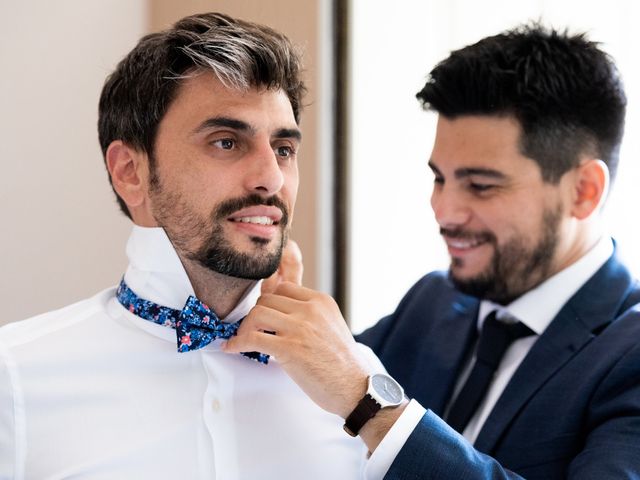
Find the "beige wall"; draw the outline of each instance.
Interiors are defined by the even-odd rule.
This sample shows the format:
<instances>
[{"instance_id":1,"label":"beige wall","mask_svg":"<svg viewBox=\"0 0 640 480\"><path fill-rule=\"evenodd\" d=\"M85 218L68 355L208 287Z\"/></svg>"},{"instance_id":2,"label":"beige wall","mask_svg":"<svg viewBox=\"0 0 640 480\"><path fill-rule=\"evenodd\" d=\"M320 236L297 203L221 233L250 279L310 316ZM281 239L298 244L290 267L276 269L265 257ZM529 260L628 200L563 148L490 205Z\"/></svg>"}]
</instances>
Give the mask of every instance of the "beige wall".
<instances>
[{"instance_id":1,"label":"beige wall","mask_svg":"<svg viewBox=\"0 0 640 480\"><path fill-rule=\"evenodd\" d=\"M98 96L105 77L145 31L167 26L181 16L197 11L216 10L269 24L283 31L306 49L310 93L308 101L316 105L315 88L316 14L314 1L203 1L61 0L0 1L0 16L3 26L0 32L0 60L4 70L0 78L0 160L2 166L0 182L0 297L3 307L0 324L23 318L76 301L118 282L126 265L124 247L131 224L118 211L108 183L97 140L96 126ZM301 244L306 258L305 283L315 287L317 280L315 253L317 232L316 209L316 110L313 104L303 116L304 142L301 165L302 180L293 233Z\"/></svg>"}]
</instances>

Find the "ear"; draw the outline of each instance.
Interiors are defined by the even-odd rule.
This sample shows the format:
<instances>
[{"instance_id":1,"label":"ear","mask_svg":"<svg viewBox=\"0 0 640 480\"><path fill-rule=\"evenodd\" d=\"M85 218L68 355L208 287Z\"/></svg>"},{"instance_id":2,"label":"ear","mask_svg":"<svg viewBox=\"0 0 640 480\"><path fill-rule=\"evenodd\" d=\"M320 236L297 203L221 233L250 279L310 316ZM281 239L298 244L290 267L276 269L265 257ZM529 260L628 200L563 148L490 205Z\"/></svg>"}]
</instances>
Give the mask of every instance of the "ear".
<instances>
[{"instance_id":1,"label":"ear","mask_svg":"<svg viewBox=\"0 0 640 480\"><path fill-rule=\"evenodd\" d=\"M116 140L109 145L106 154L106 165L111 178L113 188L127 205L133 217L135 212L145 205L147 196L148 174L148 161L145 154L137 151L119 140Z\"/></svg>"},{"instance_id":2,"label":"ear","mask_svg":"<svg viewBox=\"0 0 640 480\"><path fill-rule=\"evenodd\" d=\"M608 192L609 184L609 173L608 168L603 161L596 159L589 159L581 163L577 168L575 180L575 194L572 207L572 212L573 216L581 220L585 219L593 213L603 204Z\"/></svg>"}]
</instances>

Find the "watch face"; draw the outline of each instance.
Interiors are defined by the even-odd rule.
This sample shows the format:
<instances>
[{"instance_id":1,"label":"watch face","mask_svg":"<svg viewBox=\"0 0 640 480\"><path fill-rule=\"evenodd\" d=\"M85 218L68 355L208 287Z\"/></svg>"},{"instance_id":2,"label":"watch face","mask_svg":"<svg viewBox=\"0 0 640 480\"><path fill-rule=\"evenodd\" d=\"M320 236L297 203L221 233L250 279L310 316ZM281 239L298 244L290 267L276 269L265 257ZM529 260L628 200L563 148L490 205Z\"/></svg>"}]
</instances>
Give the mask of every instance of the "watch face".
<instances>
[{"instance_id":1,"label":"watch face","mask_svg":"<svg viewBox=\"0 0 640 480\"><path fill-rule=\"evenodd\" d=\"M375 391L382 399L391 404L396 404L402 401L404 393L402 389L398 383L387 375L380 374L374 374L371 378L372 385Z\"/></svg>"}]
</instances>

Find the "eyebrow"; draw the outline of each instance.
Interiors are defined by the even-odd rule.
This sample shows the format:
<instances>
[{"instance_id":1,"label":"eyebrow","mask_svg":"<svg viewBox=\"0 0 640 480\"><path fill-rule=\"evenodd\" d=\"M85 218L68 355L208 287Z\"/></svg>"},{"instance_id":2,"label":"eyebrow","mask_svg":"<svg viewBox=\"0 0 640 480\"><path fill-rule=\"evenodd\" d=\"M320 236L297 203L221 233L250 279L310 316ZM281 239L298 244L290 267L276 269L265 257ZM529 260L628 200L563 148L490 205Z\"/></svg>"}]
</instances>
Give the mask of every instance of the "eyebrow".
<instances>
[{"instance_id":1,"label":"eyebrow","mask_svg":"<svg viewBox=\"0 0 640 480\"><path fill-rule=\"evenodd\" d=\"M455 171L455 178L460 179L465 178L471 176L482 176L491 178L496 179L504 179L507 177L503 173L493 169L485 168L462 168Z\"/></svg>"},{"instance_id":2,"label":"eyebrow","mask_svg":"<svg viewBox=\"0 0 640 480\"><path fill-rule=\"evenodd\" d=\"M198 133L211 128L219 127L223 127L230 128L235 130L244 131L251 133L255 131L249 124L241 120L236 119L228 117L213 117L205 120L194 129L194 133Z\"/></svg>"},{"instance_id":3,"label":"eyebrow","mask_svg":"<svg viewBox=\"0 0 640 480\"><path fill-rule=\"evenodd\" d=\"M199 133L211 128L223 127L254 134L257 130L244 121L228 117L212 117L214 118L209 118L204 121L194 129L194 133ZM277 130L273 136L280 139L289 138L293 138L299 141L302 139L302 134L300 130L296 128L282 128Z\"/></svg>"},{"instance_id":4,"label":"eyebrow","mask_svg":"<svg viewBox=\"0 0 640 480\"><path fill-rule=\"evenodd\" d=\"M302 141L302 134L300 130L296 128L283 128L276 131L274 135L274 138L284 139L288 138L292 138L298 141Z\"/></svg>"},{"instance_id":5,"label":"eyebrow","mask_svg":"<svg viewBox=\"0 0 640 480\"><path fill-rule=\"evenodd\" d=\"M488 168L474 167L469 167L467 168L461 168L456 170L454 174L456 179L463 179L472 176L481 176L501 180L508 178L505 174L497 170ZM441 174L440 170L436 166L431 160L428 164L435 174Z\"/></svg>"}]
</instances>

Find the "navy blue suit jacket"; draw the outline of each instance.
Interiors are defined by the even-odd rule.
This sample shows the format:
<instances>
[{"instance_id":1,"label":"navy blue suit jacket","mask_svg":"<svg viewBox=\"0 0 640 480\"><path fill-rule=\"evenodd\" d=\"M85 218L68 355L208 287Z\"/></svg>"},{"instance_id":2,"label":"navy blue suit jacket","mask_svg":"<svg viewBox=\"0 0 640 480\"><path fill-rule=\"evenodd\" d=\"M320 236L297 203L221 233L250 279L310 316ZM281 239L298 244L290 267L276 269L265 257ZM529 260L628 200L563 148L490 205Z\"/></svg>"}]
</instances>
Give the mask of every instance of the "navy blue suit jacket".
<instances>
[{"instance_id":1,"label":"navy blue suit jacket","mask_svg":"<svg viewBox=\"0 0 640 480\"><path fill-rule=\"evenodd\" d=\"M428 410L392 464L385 479L483 479L487 478L586 479L640 478L640 306L631 307L640 301L640 287L615 255L571 298L536 342L515 373L489 416L473 446L439 419L451 397L456 380L477 337L476 325L479 300L456 292L444 273L432 273L421 279L406 295L395 312L359 336L358 340L372 347L388 370L404 387L408 396L417 400Z\"/></svg>"}]
</instances>

